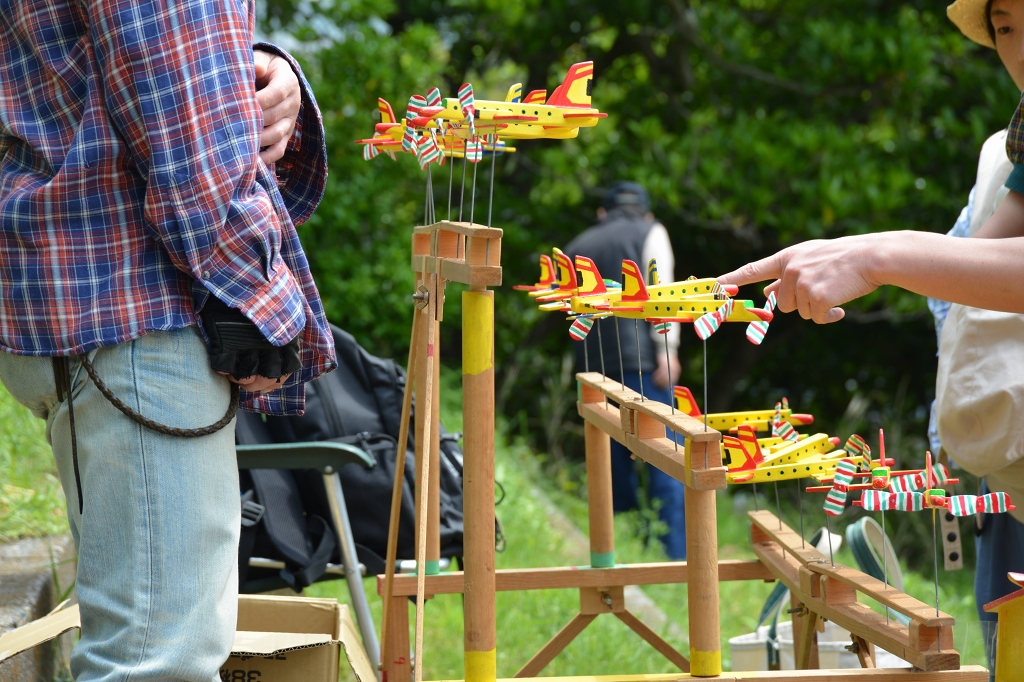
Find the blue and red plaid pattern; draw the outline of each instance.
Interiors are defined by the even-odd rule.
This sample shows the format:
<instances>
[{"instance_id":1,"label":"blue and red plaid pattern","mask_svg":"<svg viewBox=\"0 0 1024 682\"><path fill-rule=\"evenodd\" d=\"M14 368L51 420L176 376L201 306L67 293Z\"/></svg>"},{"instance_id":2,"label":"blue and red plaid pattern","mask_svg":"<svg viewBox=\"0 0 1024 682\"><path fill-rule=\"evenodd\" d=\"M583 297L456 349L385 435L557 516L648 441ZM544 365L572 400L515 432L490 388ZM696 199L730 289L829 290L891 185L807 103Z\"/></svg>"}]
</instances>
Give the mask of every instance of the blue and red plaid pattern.
<instances>
[{"instance_id":1,"label":"blue and red plaid pattern","mask_svg":"<svg viewBox=\"0 0 1024 682\"><path fill-rule=\"evenodd\" d=\"M310 216L323 194L327 163L320 114L297 64L285 55L300 76L304 91L300 120L285 157L271 170L258 157L263 115L255 98L253 47L254 14L251 4L213 0L34 0L0 0L0 347L11 353L42 356L80 354L154 332L191 326L210 292L246 313L272 342L280 345L299 335L303 367L280 391L243 396L244 408L290 414L304 407L303 383L335 365L332 339L295 227Z\"/></svg>"}]
</instances>

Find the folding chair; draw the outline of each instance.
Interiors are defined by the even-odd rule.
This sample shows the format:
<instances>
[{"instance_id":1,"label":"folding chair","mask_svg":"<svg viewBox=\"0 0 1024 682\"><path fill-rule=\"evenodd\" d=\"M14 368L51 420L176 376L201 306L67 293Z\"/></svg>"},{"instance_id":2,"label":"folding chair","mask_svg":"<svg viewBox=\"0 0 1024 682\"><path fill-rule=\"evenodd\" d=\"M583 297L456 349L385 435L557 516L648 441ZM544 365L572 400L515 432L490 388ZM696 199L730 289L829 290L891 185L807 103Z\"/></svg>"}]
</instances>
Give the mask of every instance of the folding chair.
<instances>
[{"instance_id":1,"label":"folding chair","mask_svg":"<svg viewBox=\"0 0 1024 682\"><path fill-rule=\"evenodd\" d=\"M328 564L327 573L343 574L347 584L366 653L373 662L379 660L379 645L362 580L365 569L359 562L338 471L346 464L355 462L369 468L375 465L373 459L360 448L342 443L325 441L281 444L236 445L239 469L317 469L322 475L334 525L337 530L343 565ZM284 568L284 563L255 557L250 560L250 566L265 568Z\"/></svg>"}]
</instances>

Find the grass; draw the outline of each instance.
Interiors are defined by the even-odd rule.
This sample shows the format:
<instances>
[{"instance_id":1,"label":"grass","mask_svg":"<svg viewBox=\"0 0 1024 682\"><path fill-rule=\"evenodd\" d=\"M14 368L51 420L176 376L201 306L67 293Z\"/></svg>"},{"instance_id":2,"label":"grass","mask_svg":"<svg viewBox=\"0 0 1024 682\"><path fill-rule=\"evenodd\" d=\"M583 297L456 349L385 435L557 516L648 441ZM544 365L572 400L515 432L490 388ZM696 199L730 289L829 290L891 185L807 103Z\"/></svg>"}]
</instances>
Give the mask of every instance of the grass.
<instances>
[{"instance_id":1,"label":"grass","mask_svg":"<svg viewBox=\"0 0 1024 682\"><path fill-rule=\"evenodd\" d=\"M64 498L59 482L53 457L45 436L45 423L16 402L4 388L0 386L0 474L0 544L26 537L36 537L68 532Z\"/></svg>"},{"instance_id":2,"label":"grass","mask_svg":"<svg viewBox=\"0 0 1024 682\"><path fill-rule=\"evenodd\" d=\"M538 457L520 442L510 442L498 434L495 474L506 490L506 499L497 509L507 540L507 550L496 557L499 568L581 565L587 561L586 551L551 520L549 501L585 534L587 525L585 490L568 491L556 480L542 472ZM67 532L64 501L44 433L44 424L0 390L0 541ZM570 589L498 594L498 676L510 677L578 611L578 593ZM675 668L613 617L598 618L543 671L545 675L673 672ZM462 675L462 616L460 595L444 595L431 600L426 607L425 679L460 679ZM940 608L956 617L955 642L965 664L985 664L973 598L972 570L941 575ZM721 620L724 666L729 669L728 638L754 631L761 607L773 586L757 581L721 585ZM718 498L719 553L722 559L751 559L745 511L751 496L720 494ZM644 586L644 590L670 619L657 630L683 654L688 654L686 585ZM642 521L636 513L616 516L616 551L619 564L665 560L656 542L646 547L636 536ZM453 431L461 430L459 376L445 371L442 410L444 422ZM928 604L934 600L932 580L904 571L907 592ZM308 595L348 600L347 590L342 581L317 584L306 591ZM380 603L375 596L375 580L367 579L365 584L379 627ZM852 555L844 548L836 555L837 562L855 566ZM798 528L797 510L784 508L786 523ZM808 512L807 531L815 527ZM818 525L822 519L819 511L812 519ZM763 495L761 505L770 504Z\"/></svg>"}]
</instances>

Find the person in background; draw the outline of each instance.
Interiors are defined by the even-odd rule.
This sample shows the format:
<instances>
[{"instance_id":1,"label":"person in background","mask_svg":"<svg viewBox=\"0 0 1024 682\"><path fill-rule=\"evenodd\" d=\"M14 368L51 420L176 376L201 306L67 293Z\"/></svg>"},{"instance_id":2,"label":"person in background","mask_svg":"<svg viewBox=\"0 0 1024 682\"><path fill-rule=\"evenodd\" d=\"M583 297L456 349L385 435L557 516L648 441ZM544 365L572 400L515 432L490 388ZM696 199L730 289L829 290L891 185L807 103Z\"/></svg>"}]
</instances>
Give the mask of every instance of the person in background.
<instances>
[{"instance_id":1,"label":"person in background","mask_svg":"<svg viewBox=\"0 0 1024 682\"><path fill-rule=\"evenodd\" d=\"M988 473L982 483L981 495L993 490L1009 492L1012 499L1024 501L1024 459L1012 458L1019 435L1013 425L1022 416L1021 391L1005 390L1004 381L1021 381L1020 373L1008 368L1004 358L990 358L988 353L975 353L968 366L963 366L961 346L983 337L989 345L997 341L1006 352L1017 351L1016 366L1024 359L1024 336L1018 336L1024 327L1024 317L1010 313L983 311L929 298L928 303L935 319L940 353L940 378L928 430L933 452L940 452L943 431L953 460L975 473ZM995 679L996 616L983 610L984 605L1017 589L1007 578L1007 573L1024 568L1024 505L1007 514L979 514L976 532L977 565L975 576L975 596L990 668ZM1024 87L1024 2L1009 0L958 0L948 7L948 16L966 37L985 47L995 49L1020 94ZM1014 168L1006 154L1006 129L993 134L983 145L979 159L976 184L950 235L960 237L976 236L1010 190L1005 183ZM956 426L966 418L990 433L985 438L967 437ZM974 386L970 388L957 381L943 380L942 373L952 371L971 375ZM1010 464L992 471L987 460ZM949 314L954 322L943 336L943 326Z\"/></svg>"},{"instance_id":2,"label":"person in background","mask_svg":"<svg viewBox=\"0 0 1024 682\"><path fill-rule=\"evenodd\" d=\"M72 654L71 671L78 682L105 680L214 682L233 645L237 607L237 545L241 521L233 433L234 407L274 413L302 412L304 383L336 365L331 335L294 226L307 219L323 196L326 158L320 114L296 62L272 45L253 45L254 3L198 0L0 0L0 348L0 379L14 398L46 421L78 554L76 589L81 611L81 637Z\"/></svg>"},{"instance_id":3,"label":"person in background","mask_svg":"<svg viewBox=\"0 0 1024 682\"><path fill-rule=\"evenodd\" d=\"M609 189L597 214L600 222L575 237L563 250L574 263L576 255L592 258L603 278L620 279L622 259L633 260L645 273L650 259L656 259L660 281L674 282L675 260L668 232L654 217L650 210L648 194L640 184L620 181ZM599 321L601 340L599 345L597 325L584 341L575 344L577 371L585 371L588 357L590 371L601 371L601 346L604 352L603 365L606 375L637 391L641 389L640 375L642 370L644 395L649 399L667 403L673 400L672 388L679 375L680 367L677 354L680 336L679 325L673 325L667 337L656 332L652 324L640 320L638 333L631 321L613 317ZM660 538L666 553L672 560L686 559L684 484L652 466L643 464L648 482L647 494L667 530ZM637 509L639 481L637 464L624 446L612 440L611 449L614 511L619 512ZM621 341L621 371L615 324L619 326L618 337Z\"/></svg>"},{"instance_id":4,"label":"person in background","mask_svg":"<svg viewBox=\"0 0 1024 682\"><path fill-rule=\"evenodd\" d=\"M780 312L798 311L801 317L823 324L843 319L842 305L888 283L934 299L964 306L1014 313L1024 313L1024 175L1024 105L1018 107L1005 134L1006 165L994 150L991 138L982 151L977 184L959 232L966 226L971 238L913 231L892 231L800 243L719 277L720 283L740 285L771 280L764 293L776 292ZM951 19L970 39L995 49L1018 87L1024 86L1024 0L958 0L947 9ZM1007 570L1024 571L1022 524L1008 514L990 515L978 540L978 562L975 586L978 607L1008 590ZM1024 498L1024 459L1018 459L995 478L989 477L989 488L1009 492L1017 504ZM1016 437L1013 447L1016 451L1022 445ZM950 341L943 333L944 345Z\"/></svg>"}]
</instances>

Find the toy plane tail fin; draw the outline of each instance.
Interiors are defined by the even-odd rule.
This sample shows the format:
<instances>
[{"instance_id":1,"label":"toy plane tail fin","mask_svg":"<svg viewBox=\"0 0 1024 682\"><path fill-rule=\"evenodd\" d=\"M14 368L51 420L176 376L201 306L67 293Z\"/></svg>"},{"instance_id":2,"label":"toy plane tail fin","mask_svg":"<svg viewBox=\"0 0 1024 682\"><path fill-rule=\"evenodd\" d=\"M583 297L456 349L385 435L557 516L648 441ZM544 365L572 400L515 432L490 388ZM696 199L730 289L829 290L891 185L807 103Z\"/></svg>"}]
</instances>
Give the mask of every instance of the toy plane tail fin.
<instances>
[{"instance_id":1,"label":"toy plane tail fin","mask_svg":"<svg viewBox=\"0 0 1024 682\"><path fill-rule=\"evenodd\" d=\"M397 122L391 106L384 98L378 98L378 109L381 116L381 123L395 123Z\"/></svg>"},{"instance_id":2,"label":"toy plane tail fin","mask_svg":"<svg viewBox=\"0 0 1024 682\"><path fill-rule=\"evenodd\" d=\"M654 286L660 284L656 259L655 258L651 258L648 265L647 280L648 286Z\"/></svg>"},{"instance_id":3,"label":"toy plane tail fin","mask_svg":"<svg viewBox=\"0 0 1024 682\"><path fill-rule=\"evenodd\" d=\"M601 276L593 260L587 257L577 256L575 262L576 267L579 272L579 276L581 281L578 293L580 295L602 294L608 291Z\"/></svg>"},{"instance_id":4,"label":"toy plane tail fin","mask_svg":"<svg viewBox=\"0 0 1024 682\"><path fill-rule=\"evenodd\" d=\"M591 104L591 92L593 73L593 61L579 62L571 66L564 81L553 92L547 102L549 105L565 107L584 107L589 108Z\"/></svg>"},{"instance_id":5,"label":"toy plane tail fin","mask_svg":"<svg viewBox=\"0 0 1024 682\"><path fill-rule=\"evenodd\" d=\"M557 265L558 271L558 288L563 290L568 289L577 289L577 283L576 274L573 265L566 254L556 247L553 250L554 259Z\"/></svg>"},{"instance_id":6,"label":"toy plane tail fin","mask_svg":"<svg viewBox=\"0 0 1024 682\"><path fill-rule=\"evenodd\" d=\"M752 472L737 480L741 481L749 479L760 463L764 461L753 427L748 424L742 424L737 427L737 436L723 436L723 443L728 459L727 466L730 474L740 472Z\"/></svg>"},{"instance_id":7,"label":"toy plane tail fin","mask_svg":"<svg viewBox=\"0 0 1024 682\"><path fill-rule=\"evenodd\" d=\"M685 386L676 385L673 390L675 398L677 402L677 409L692 417L698 418L702 416L701 411L694 397L689 388Z\"/></svg>"},{"instance_id":8,"label":"toy plane tail fin","mask_svg":"<svg viewBox=\"0 0 1024 682\"><path fill-rule=\"evenodd\" d=\"M520 103L522 96L522 83L515 83L509 89L505 101L512 103Z\"/></svg>"},{"instance_id":9,"label":"toy plane tail fin","mask_svg":"<svg viewBox=\"0 0 1024 682\"><path fill-rule=\"evenodd\" d=\"M543 285L553 285L556 281L556 269L551 257L545 254L540 254L540 278L538 284Z\"/></svg>"},{"instance_id":10,"label":"toy plane tail fin","mask_svg":"<svg viewBox=\"0 0 1024 682\"><path fill-rule=\"evenodd\" d=\"M544 104L547 94L547 90L534 90L529 92L522 103L527 104Z\"/></svg>"},{"instance_id":11,"label":"toy plane tail fin","mask_svg":"<svg viewBox=\"0 0 1024 682\"><path fill-rule=\"evenodd\" d=\"M649 300L649 296L644 281L643 275L636 263L630 260L622 260L623 292L621 298L622 301L645 301Z\"/></svg>"}]
</instances>

